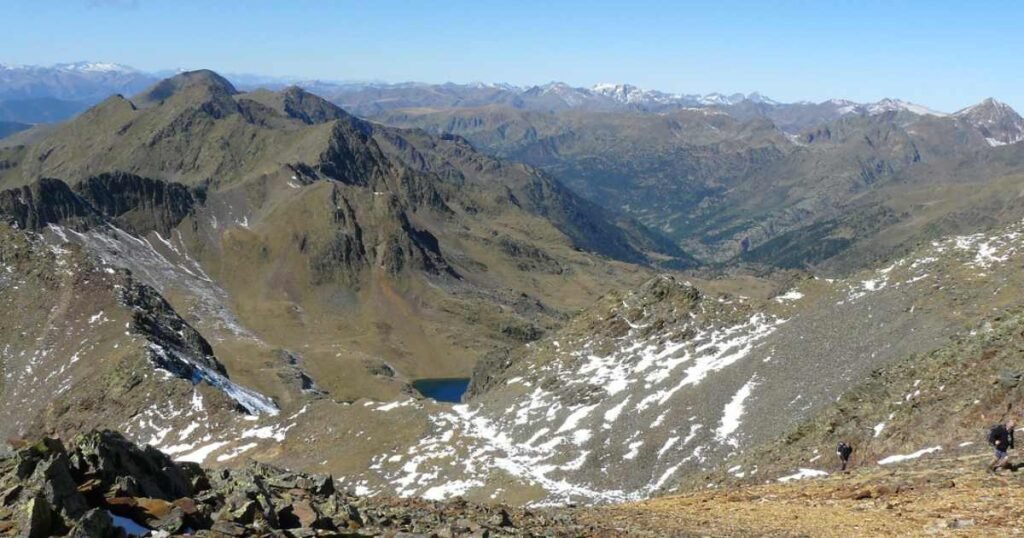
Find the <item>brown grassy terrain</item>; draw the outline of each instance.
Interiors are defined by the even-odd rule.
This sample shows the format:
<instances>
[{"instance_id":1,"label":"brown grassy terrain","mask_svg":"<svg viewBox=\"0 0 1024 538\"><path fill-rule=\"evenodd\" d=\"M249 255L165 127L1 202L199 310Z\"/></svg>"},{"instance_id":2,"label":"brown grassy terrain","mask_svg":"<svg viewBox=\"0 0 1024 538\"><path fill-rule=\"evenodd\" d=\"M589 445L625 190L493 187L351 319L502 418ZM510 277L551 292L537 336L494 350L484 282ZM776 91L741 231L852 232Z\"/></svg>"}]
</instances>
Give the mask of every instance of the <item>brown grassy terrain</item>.
<instances>
[{"instance_id":1,"label":"brown grassy terrain","mask_svg":"<svg viewBox=\"0 0 1024 538\"><path fill-rule=\"evenodd\" d=\"M983 470L988 455L980 447L971 452L952 458L930 459L890 467L874 466L827 478L735 488L716 489L654 499L644 502L597 509L581 515L582 520L604 529L602 536L819 536L823 537L928 536L958 536L1015 535L1024 532L1024 514L1019 508L1024 502L1024 473L1004 471L993 477Z\"/></svg>"}]
</instances>

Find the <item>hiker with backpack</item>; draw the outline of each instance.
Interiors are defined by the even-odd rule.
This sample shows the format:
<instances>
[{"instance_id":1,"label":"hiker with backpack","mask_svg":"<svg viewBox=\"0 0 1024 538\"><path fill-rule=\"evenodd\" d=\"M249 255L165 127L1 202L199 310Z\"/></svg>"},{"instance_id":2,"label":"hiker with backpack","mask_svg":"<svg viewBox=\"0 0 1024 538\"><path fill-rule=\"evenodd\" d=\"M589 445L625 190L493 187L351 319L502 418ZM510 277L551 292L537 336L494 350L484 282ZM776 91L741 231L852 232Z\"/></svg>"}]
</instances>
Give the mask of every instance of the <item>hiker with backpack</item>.
<instances>
[{"instance_id":1,"label":"hiker with backpack","mask_svg":"<svg viewBox=\"0 0 1024 538\"><path fill-rule=\"evenodd\" d=\"M1011 418L1004 424L997 424L990 429L988 440L989 444L993 447L995 458L988 468L988 472L995 473L999 468L1008 467L1008 450L1014 448L1014 431L1016 424L1015 420Z\"/></svg>"},{"instance_id":2,"label":"hiker with backpack","mask_svg":"<svg viewBox=\"0 0 1024 538\"><path fill-rule=\"evenodd\" d=\"M853 451L853 447L844 441L842 441L838 444L836 452L841 464L841 472L846 471L850 457Z\"/></svg>"}]
</instances>

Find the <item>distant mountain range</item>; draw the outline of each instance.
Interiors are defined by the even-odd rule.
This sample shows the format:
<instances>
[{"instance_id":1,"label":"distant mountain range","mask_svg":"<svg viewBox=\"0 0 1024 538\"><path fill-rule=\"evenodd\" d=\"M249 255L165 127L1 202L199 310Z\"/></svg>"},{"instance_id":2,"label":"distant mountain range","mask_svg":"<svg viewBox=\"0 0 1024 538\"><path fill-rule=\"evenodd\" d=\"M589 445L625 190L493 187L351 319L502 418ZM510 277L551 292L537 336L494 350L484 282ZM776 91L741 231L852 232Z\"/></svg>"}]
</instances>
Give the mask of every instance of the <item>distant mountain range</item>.
<instances>
[{"instance_id":1,"label":"distant mountain range","mask_svg":"<svg viewBox=\"0 0 1024 538\"><path fill-rule=\"evenodd\" d=\"M842 99L832 99L819 103L806 102L782 103L756 92L748 94L737 93L681 94L642 89L628 84L598 84L590 88L574 87L562 82L554 82L543 85L525 87L506 84L434 84L412 83L390 84L371 83L359 84L339 84L314 81L299 81L294 83L328 98L354 113L366 116L378 115L391 110L417 107L440 108L466 108L484 106L508 106L518 109L545 112L572 110L595 112L628 111L659 113L693 108L718 110L738 117L759 116L771 118L781 129L793 133L812 125L850 115L871 115L897 111L940 117L949 115L924 106L898 99L887 98L873 103L860 103Z\"/></svg>"},{"instance_id":2,"label":"distant mountain range","mask_svg":"<svg viewBox=\"0 0 1024 538\"><path fill-rule=\"evenodd\" d=\"M111 63L77 62L44 67L40 66L12 66L0 65L0 100L52 98L67 101L81 102L91 104L117 93L126 94L134 94L157 80L153 75L141 72L132 68Z\"/></svg>"},{"instance_id":3,"label":"distant mountain range","mask_svg":"<svg viewBox=\"0 0 1024 538\"><path fill-rule=\"evenodd\" d=\"M816 121L826 121L852 114L877 114L893 110L938 116L947 115L924 106L897 99L886 99L873 103L861 103L840 99L833 99L819 103L806 102L782 103L758 93L736 93L684 94L645 89L629 84L600 83L586 89L559 82L530 86L501 83L432 84L415 82L400 83L327 81L240 73L226 75L235 86L244 90L263 88L277 90L294 85L328 98L356 115L369 116L395 109L414 107L465 107L504 105L521 109L551 112L563 110L612 111L630 110L656 112L688 108L720 108L738 116L757 114L769 117L785 130L794 132ZM161 79L184 70L144 71L116 63L80 61L49 66L0 65L0 120L33 123L62 121L113 94L132 95ZM993 141L1008 143L998 135Z\"/></svg>"},{"instance_id":4,"label":"distant mountain range","mask_svg":"<svg viewBox=\"0 0 1024 538\"><path fill-rule=\"evenodd\" d=\"M0 120L27 123L44 123L62 121L74 116L113 94L133 94L153 83L157 79L152 75L118 64L94 62L77 62L47 66L18 66L0 65Z\"/></svg>"}]
</instances>

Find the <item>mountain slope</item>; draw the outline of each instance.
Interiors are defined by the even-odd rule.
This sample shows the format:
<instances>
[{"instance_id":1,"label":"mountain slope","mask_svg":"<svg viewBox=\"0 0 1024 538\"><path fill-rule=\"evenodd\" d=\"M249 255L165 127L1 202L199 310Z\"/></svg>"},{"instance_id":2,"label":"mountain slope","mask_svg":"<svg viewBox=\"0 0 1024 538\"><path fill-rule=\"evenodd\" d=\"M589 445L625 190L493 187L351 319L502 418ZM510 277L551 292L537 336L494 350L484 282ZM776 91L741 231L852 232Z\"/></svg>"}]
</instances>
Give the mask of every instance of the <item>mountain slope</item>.
<instances>
[{"instance_id":1,"label":"mountain slope","mask_svg":"<svg viewBox=\"0 0 1024 538\"><path fill-rule=\"evenodd\" d=\"M340 473L364 472L374 452L406 443L423 427L423 416L396 419L354 402L389 401L412 392L411 381L421 378L467 376L480 356L531 341L561 326L570 314L610 287L632 286L648 277L649 269L626 262L687 263L684 255L633 223L613 221L610 213L581 200L541 171L479 154L463 140L389 128L360 120L304 91L240 93L214 72L196 72L154 86L135 98L113 97L34 143L4 149L0 214L11 234L45 249L79 251L83 264L129 270L132 281L153 291L204 342L198 355L215 357L233 383L272 403L278 414L263 413L254 420L234 411L198 430L183 425L202 416L189 410L194 392L184 385L139 407L75 418L74 409L100 409L87 403L109 390L105 371L163 371L114 361L67 390L68 405L55 415L41 407L24 410L18 434L112 426L179 457L225 464L242 453L307 469L325 460ZM22 361L7 364L12 377L40 373L22 380L19 391L48 393L45 379L68 361L63 350L37 367ZM120 331L90 335L77 318L66 329L68 347L85 340L103 349L137 350L143 341L122 342ZM46 283L37 279L17 293L28 315L44 320L52 303L25 301ZM113 319L114 299L94 297L83 290L81 309L93 303ZM63 297L92 275L75 271ZM12 279L32 269L11 265Z\"/></svg>"},{"instance_id":2,"label":"mountain slope","mask_svg":"<svg viewBox=\"0 0 1024 538\"><path fill-rule=\"evenodd\" d=\"M1024 170L1020 144L992 145L992 133L984 130L984 120L936 113L896 100L885 100L870 106L838 101L823 104L806 119L799 136L783 132L767 118L796 121L767 113L784 109L764 102L660 113L573 111L541 113L502 107L395 110L375 117L385 123L423 128L434 133L456 133L488 152L537 165L590 199L632 215L648 227L660 231L706 263L750 262L783 267L818 267L845 272L905 251L918 241L1009 223L1022 213L1012 185ZM983 208L996 204L1005 206L991 219ZM1005 113L1007 134L1013 131L1015 113Z\"/></svg>"},{"instance_id":3,"label":"mountain slope","mask_svg":"<svg viewBox=\"0 0 1024 538\"><path fill-rule=\"evenodd\" d=\"M19 315L6 317L0 327L4 341L0 398L4 402L1 434L9 437L42 431L74 432L108 424L131 429L142 439L161 439L170 431L145 420L153 408L183 406L192 411L172 422L183 428L190 421L203 421L202 431L214 430L240 413L277 413L277 407L270 399L233 382L205 339L177 314L156 291L133 278L128 272L95 262L79 247L49 245L37 235L27 235L4 224L0 225L0 258L4 262L0 288L0 298L6 310Z\"/></svg>"},{"instance_id":4,"label":"mountain slope","mask_svg":"<svg viewBox=\"0 0 1024 538\"><path fill-rule=\"evenodd\" d=\"M16 133L30 128L32 125L10 121L0 121L0 139Z\"/></svg>"},{"instance_id":5,"label":"mountain slope","mask_svg":"<svg viewBox=\"0 0 1024 538\"><path fill-rule=\"evenodd\" d=\"M20 164L2 175L4 184L15 185L41 176L75 178L111 171L122 171L196 185L207 182L220 186L254 175L291 168L306 174L316 171L344 181L343 175L359 176L364 185L383 192L381 169L393 166L390 157L420 172L433 173L421 155L406 156L410 134L374 126L352 117L332 104L293 87L277 96L266 91L240 95L227 80L211 72L193 72L163 81L131 101L118 97L111 98L19 155ZM625 222L621 231L610 214L580 199L549 178L536 172L476 156L472 172L460 171L471 180L484 173L490 175L487 188L506 181L515 198L528 211L551 220L580 247L634 262L646 261L645 249L687 259L679 249L634 223ZM442 159L461 158L476 154L468 145L457 148L458 140L441 140L415 151L444 153L433 166L449 166ZM49 155L59 147L61 158L50 160ZM312 166L313 170L297 170L300 163ZM390 148L391 155L381 154L381 148ZM309 127L295 130L295 122ZM318 155L315 148L328 144Z\"/></svg>"},{"instance_id":6,"label":"mountain slope","mask_svg":"<svg viewBox=\"0 0 1024 538\"><path fill-rule=\"evenodd\" d=\"M951 347L1006 309L1019 306L1020 225L994 234L952 237L923 247L887 267L863 272L844 280L799 279L777 283L711 281L686 283L662 276L629 295L611 294L555 334L522 350L485 363L474 378L475 396L467 403L432 418L434 425L416 445L380 455L364 483L373 490L414 496L436 491L484 497L500 489L504 498L545 502L634 500L682 486L704 487L710 476L738 475L747 480L772 480L797 473L817 454L833 449L836 435L850 436L866 457L911 453L955 432L958 442L973 438L969 423L990 422L1013 396L1012 390L991 385L990 372L1016 362L986 355L985 364L963 359L976 354ZM892 436L868 443L864 439L887 414L907 407L909 400L922 416L893 422ZM963 364L955 367L922 361L936 379L902 370L909 358L934 352L936 360ZM953 430L927 427L949 417L950 406L960 410ZM942 404L923 408L927 392ZM909 424L924 426L917 434Z\"/></svg>"}]
</instances>

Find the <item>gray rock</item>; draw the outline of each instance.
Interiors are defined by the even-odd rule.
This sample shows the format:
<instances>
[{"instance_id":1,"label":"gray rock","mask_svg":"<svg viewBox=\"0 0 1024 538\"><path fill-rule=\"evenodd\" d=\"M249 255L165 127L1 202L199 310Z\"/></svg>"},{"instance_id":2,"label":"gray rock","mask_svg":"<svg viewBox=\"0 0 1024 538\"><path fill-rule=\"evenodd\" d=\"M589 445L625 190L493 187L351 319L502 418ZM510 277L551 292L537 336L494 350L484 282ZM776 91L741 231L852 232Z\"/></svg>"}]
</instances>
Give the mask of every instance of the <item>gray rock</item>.
<instances>
[{"instance_id":1,"label":"gray rock","mask_svg":"<svg viewBox=\"0 0 1024 538\"><path fill-rule=\"evenodd\" d=\"M87 511L76 523L69 535L70 538L112 538L117 536L112 519L107 511L99 508L94 508Z\"/></svg>"},{"instance_id":2,"label":"gray rock","mask_svg":"<svg viewBox=\"0 0 1024 538\"><path fill-rule=\"evenodd\" d=\"M51 536L54 530L58 529L60 525L56 518L60 517L54 512L53 508L42 493L37 493L35 496L28 500L23 509L21 524L21 536L24 538L43 538Z\"/></svg>"}]
</instances>

